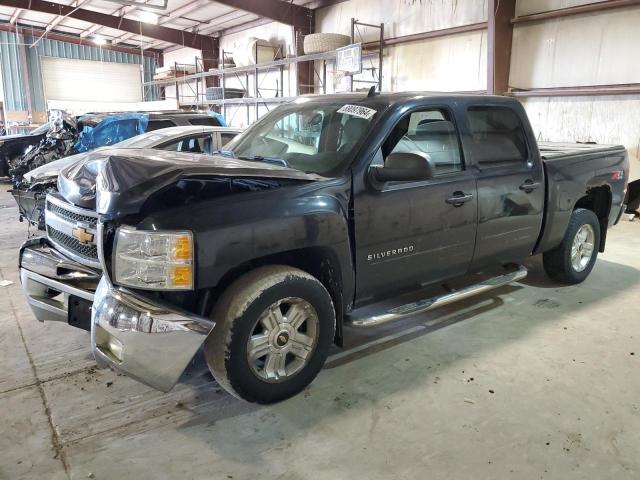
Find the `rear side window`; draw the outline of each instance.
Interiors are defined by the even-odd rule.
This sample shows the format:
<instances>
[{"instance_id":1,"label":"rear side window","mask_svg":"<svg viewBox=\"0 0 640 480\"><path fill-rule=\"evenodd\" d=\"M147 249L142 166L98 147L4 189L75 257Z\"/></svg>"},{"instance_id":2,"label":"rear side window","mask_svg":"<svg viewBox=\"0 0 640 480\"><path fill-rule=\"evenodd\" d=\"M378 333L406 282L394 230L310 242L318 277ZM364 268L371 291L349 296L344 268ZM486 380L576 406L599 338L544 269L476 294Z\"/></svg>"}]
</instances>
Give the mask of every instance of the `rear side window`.
<instances>
[{"instance_id":1,"label":"rear side window","mask_svg":"<svg viewBox=\"0 0 640 480\"><path fill-rule=\"evenodd\" d=\"M224 147L226 145L238 135L237 133L221 133L220 135L221 143L220 147Z\"/></svg>"},{"instance_id":2,"label":"rear side window","mask_svg":"<svg viewBox=\"0 0 640 480\"><path fill-rule=\"evenodd\" d=\"M207 152L206 140L205 136L195 136L193 137L186 137L158 147L163 150L196 153L202 153ZM207 138L211 138L207 136Z\"/></svg>"},{"instance_id":3,"label":"rear side window","mask_svg":"<svg viewBox=\"0 0 640 480\"><path fill-rule=\"evenodd\" d=\"M212 117L200 117L196 118L192 118L188 120L191 125L204 126L221 126L220 122L216 118Z\"/></svg>"},{"instance_id":4,"label":"rear side window","mask_svg":"<svg viewBox=\"0 0 640 480\"><path fill-rule=\"evenodd\" d=\"M150 120L147 127L146 132L148 132L164 128L167 128L176 126L177 125L173 122L169 120Z\"/></svg>"},{"instance_id":5,"label":"rear side window","mask_svg":"<svg viewBox=\"0 0 640 480\"><path fill-rule=\"evenodd\" d=\"M524 128L517 114L510 108L486 106L474 106L467 110L472 139L474 143L473 151L474 157L480 165L489 166L496 166L508 163L525 163L528 158L528 152Z\"/></svg>"}]
</instances>

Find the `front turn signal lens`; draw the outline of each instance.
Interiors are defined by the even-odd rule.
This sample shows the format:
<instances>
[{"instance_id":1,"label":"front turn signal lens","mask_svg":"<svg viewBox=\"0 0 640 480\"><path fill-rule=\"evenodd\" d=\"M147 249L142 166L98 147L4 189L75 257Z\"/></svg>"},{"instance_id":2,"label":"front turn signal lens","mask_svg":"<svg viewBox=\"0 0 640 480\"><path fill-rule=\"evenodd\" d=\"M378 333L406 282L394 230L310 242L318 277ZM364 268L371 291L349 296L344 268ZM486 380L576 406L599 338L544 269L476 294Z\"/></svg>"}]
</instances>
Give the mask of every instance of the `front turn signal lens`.
<instances>
[{"instance_id":1,"label":"front turn signal lens","mask_svg":"<svg viewBox=\"0 0 640 480\"><path fill-rule=\"evenodd\" d=\"M174 288L189 288L192 286L193 272L191 265L177 265L172 267L172 271L170 277L170 282Z\"/></svg>"},{"instance_id":2,"label":"front turn signal lens","mask_svg":"<svg viewBox=\"0 0 640 480\"><path fill-rule=\"evenodd\" d=\"M192 245L192 239L190 235L183 235L175 238L174 241L174 258L177 260L190 260L193 258Z\"/></svg>"}]
</instances>

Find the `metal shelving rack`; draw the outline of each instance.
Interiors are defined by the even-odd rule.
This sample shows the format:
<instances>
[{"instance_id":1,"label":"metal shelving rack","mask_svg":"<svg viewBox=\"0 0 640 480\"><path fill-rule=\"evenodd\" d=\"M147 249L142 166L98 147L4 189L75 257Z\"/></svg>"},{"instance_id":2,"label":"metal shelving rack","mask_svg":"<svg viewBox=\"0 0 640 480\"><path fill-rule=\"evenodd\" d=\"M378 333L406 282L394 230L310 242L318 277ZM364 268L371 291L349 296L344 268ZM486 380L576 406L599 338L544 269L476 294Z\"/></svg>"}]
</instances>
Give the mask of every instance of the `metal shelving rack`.
<instances>
[{"instance_id":1,"label":"metal shelving rack","mask_svg":"<svg viewBox=\"0 0 640 480\"><path fill-rule=\"evenodd\" d=\"M290 101L296 99L300 92L291 92L291 86L285 94L284 78L287 67L304 62L314 62L314 76L319 82L313 86L317 93L327 93L327 64L335 64L337 53L333 51L299 56L284 56L282 47L269 46L277 49L275 57L283 57L274 61L239 67L224 67L231 52L221 51L220 68L205 71L197 66L202 64L196 58L196 73L177 77L150 81L143 84L145 88L161 88L173 84L176 88L176 94L180 107L190 108L199 107L215 107L226 117L228 105L246 105L247 123L250 123L250 111L253 106L257 118L260 106L266 106ZM377 57L378 67L368 68L376 80L363 80L351 78L351 91L355 83L372 83L382 87L382 66L384 25L371 25L351 19L351 39L355 42L360 27L380 28L380 42L377 48L363 53L362 60ZM200 79L217 76L223 93L223 98L215 100L206 100L206 89L202 92ZM224 93L227 86L227 81L232 78L236 79L244 89L248 96L241 98L225 98ZM279 75L275 88L261 87L260 75L273 74ZM179 85L188 83L194 95L188 95L188 101L180 97ZM256 44L256 60L258 57L258 48L267 46ZM264 96L274 93L276 96ZM195 88L190 84L195 81Z\"/></svg>"},{"instance_id":2,"label":"metal shelving rack","mask_svg":"<svg viewBox=\"0 0 640 480\"><path fill-rule=\"evenodd\" d=\"M377 85L378 91L382 91L382 77L383 59L384 37L384 23L377 25L360 22L357 19L351 18L351 43L361 43L368 46L375 46L377 51L377 55L373 54L365 55L363 52L363 62L366 55L367 57L378 56L378 64L377 69L371 61L371 67L362 69L371 72L372 80L360 79L354 79L355 75L351 75L350 82L350 90L353 91L354 87L354 83L361 83L373 85ZM362 27L379 30L379 41L365 44L362 33L359 27Z\"/></svg>"}]
</instances>

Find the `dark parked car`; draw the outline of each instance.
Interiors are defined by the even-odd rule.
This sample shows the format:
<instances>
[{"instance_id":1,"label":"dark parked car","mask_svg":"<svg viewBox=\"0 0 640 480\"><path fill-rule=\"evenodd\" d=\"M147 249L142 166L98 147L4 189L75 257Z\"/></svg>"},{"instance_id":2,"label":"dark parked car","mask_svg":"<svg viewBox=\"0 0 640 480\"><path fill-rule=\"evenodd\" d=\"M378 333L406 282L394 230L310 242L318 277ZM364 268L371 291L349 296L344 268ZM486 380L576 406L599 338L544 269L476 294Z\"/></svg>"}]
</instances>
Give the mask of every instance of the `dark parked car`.
<instances>
[{"instance_id":1,"label":"dark parked car","mask_svg":"<svg viewBox=\"0 0 640 480\"><path fill-rule=\"evenodd\" d=\"M171 389L200 346L217 381L232 394L249 401L276 402L300 392L319 373L333 343L342 344L345 326L370 327L402 319L522 279L528 271L520 264L530 255L541 253L548 276L563 284L578 284L586 279L606 244L607 232L621 217L629 165L623 146L537 144L522 105L507 97L412 93L354 94L303 98L276 108L225 147L227 151L204 162L192 155L154 150L113 150L93 153L93 159L64 170L59 178L60 193L47 196L47 237L26 242L19 255L23 289L38 320L60 320L91 331L91 344L95 359L163 391ZM393 296L446 282L468 282L453 289L401 306L389 307ZM361 306L377 306L378 314L363 316Z\"/></svg>"},{"instance_id":2,"label":"dark parked car","mask_svg":"<svg viewBox=\"0 0 640 480\"><path fill-rule=\"evenodd\" d=\"M5 173L11 176L16 187L20 182L25 173L57 159L105 146L109 146L143 133L163 128L178 126L225 126L224 118L216 114L203 112L149 112L98 113L72 117L56 110L55 119L48 123L44 135L21 150L17 146L11 150L12 155L6 154L0 162L4 165Z\"/></svg>"},{"instance_id":3,"label":"dark parked car","mask_svg":"<svg viewBox=\"0 0 640 480\"><path fill-rule=\"evenodd\" d=\"M0 137L0 177L4 177L9 175L9 164L7 160L20 157L31 147L39 144L49 130L49 123L46 123L29 132L24 134L6 135Z\"/></svg>"}]
</instances>

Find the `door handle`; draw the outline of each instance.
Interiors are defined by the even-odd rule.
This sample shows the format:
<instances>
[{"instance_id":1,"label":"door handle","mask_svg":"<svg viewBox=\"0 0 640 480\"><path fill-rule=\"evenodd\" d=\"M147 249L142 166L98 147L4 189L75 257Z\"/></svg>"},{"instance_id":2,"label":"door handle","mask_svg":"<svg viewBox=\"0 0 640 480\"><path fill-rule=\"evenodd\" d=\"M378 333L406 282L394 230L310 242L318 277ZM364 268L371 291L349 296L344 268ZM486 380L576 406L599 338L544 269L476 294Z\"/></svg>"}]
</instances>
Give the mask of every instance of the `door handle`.
<instances>
[{"instance_id":1,"label":"door handle","mask_svg":"<svg viewBox=\"0 0 640 480\"><path fill-rule=\"evenodd\" d=\"M526 193L530 193L542 185L538 182L534 182L531 180L526 180L524 183L519 186L520 187L518 188Z\"/></svg>"},{"instance_id":2,"label":"door handle","mask_svg":"<svg viewBox=\"0 0 640 480\"><path fill-rule=\"evenodd\" d=\"M474 198L473 194L466 194L460 191L452 193L454 195L446 199L446 203L454 206L455 207L459 207L470 201Z\"/></svg>"}]
</instances>

